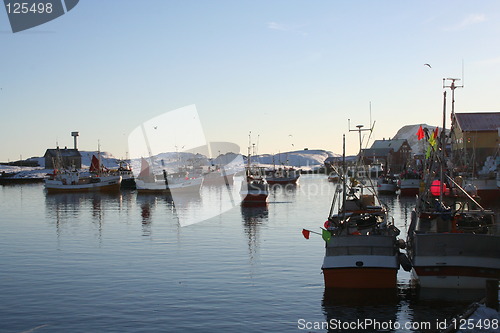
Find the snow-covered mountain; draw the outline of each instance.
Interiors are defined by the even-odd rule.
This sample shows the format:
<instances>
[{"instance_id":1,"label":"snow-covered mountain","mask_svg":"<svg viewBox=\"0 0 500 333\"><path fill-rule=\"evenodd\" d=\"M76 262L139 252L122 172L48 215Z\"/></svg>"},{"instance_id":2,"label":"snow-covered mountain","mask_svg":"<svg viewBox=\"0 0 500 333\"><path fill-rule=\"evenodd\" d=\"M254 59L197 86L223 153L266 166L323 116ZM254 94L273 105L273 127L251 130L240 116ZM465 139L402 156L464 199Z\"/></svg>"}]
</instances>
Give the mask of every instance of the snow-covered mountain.
<instances>
[{"instance_id":1,"label":"snow-covered mountain","mask_svg":"<svg viewBox=\"0 0 500 333\"><path fill-rule=\"evenodd\" d=\"M422 140L420 141L418 140L417 133L421 125L424 130L426 129L430 132L435 130L436 126L433 126L425 124L416 124L414 125L408 125L401 127L393 138L394 139L406 139L411 147L414 154L422 154L424 149L424 145ZM441 128L438 129L441 131Z\"/></svg>"},{"instance_id":2,"label":"snow-covered mountain","mask_svg":"<svg viewBox=\"0 0 500 333\"><path fill-rule=\"evenodd\" d=\"M252 158L252 162L256 162L260 164L270 165L270 166L274 165L278 166L281 165L294 166L305 170L310 169L314 169L324 165L325 160L330 157L337 157L342 155L332 153L331 151L317 149L315 150L301 150L276 154L266 154L254 156Z\"/></svg>"}]
</instances>

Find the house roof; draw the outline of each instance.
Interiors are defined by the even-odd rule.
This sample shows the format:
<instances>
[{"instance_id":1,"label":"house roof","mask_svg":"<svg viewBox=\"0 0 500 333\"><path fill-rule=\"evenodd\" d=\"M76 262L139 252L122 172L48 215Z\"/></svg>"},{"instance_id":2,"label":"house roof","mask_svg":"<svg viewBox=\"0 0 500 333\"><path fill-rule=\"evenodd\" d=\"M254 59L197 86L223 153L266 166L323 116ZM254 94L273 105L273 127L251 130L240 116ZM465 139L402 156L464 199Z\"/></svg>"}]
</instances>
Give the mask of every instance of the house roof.
<instances>
[{"instance_id":1,"label":"house roof","mask_svg":"<svg viewBox=\"0 0 500 333\"><path fill-rule=\"evenodd\" d=\"M455 113L455 117L457 125L463 132L480 131L497 131L498 128L500 128L500 112L477 112L473 113Z\"/></svg>"},{"instance_id":2,"label":"house roof","mask_svg":"<svg viewBox=\"0 0 500 333\"><path fill-rule=\"evenodd\" d=\"M393 148L379 148L375 149L371 148L369 149L362 149L362 155L369 158L370 157L376 157L374 158L381 157L385 157L389 155L390 153L394 151Z\"/></svg>"},{"instance_id":3,"label":"house roof","mask_svg":"<svg viewBox=\"0 0 500 333\"><path fill-rule=\"evenodd\" d=\"M391 149L396 152L398 152L404 144L408 145L407 140L405 139L393 139L391 140L375 140L372 145L370 149L371 150L386 150Z\"/></svg>"},{"instance_id":4,"label":"house roof","mask_svg":"<svg viewBox=\"0 0 500 333\"><path fill-rule=\"evenodd\" d=\"M47 149L44 155L45 156L50 156L55 157L59 155L59 156L64 157L81 157L81 155L78 149L70 149L64 148L66 149L62 149L56 148L58 149Z\"/></svg>"}]
</instances>

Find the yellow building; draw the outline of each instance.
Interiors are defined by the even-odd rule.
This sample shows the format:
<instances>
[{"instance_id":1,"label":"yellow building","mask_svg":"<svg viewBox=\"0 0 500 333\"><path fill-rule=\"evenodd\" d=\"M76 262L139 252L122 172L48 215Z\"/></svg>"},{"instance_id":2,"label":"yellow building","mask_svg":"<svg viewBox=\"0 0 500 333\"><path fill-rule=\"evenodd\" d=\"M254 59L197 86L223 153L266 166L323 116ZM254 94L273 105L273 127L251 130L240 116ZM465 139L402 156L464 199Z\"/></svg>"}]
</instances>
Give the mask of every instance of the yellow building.
<instances>
[{"instance_id":1,"label":"yellow building","mask_svg":"<svg viewBox=\"0 0 500 333\"><path fill-rule=\"evenodd\" d=\"M483 165L488 156L498 156L500 140L500 112L475 112L473 113L458 113L452 114L451 140L452 146L452 154L454 162L459 166L464 166L477 169Z\"/></svg>"}]
</instances>

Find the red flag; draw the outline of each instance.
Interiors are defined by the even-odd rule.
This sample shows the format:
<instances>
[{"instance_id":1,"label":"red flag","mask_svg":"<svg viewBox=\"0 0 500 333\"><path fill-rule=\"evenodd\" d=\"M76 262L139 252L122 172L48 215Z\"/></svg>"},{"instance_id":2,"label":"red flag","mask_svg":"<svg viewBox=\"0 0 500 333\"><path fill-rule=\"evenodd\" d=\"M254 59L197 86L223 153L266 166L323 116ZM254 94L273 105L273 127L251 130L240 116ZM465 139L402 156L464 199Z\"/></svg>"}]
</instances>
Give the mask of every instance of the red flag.
<instances>
[{"instance_id":1,"label":"red flag","mask_svg":"<svg viewBox=\"0 0 500 333\"><path fill-rule=\"evenodd\" d=\"M434 139L435 139L439 136L438 135L439 130L437 126L433 134Z\"/></svg>"},{"instance_id":2,"label":"red flag","mask_svg":"<svg viewBox=\"0 0 500 333\"><path fill-rule=\"evenodd\" d=\"M89 171L92 172L99 172L100 165L98 160L94 154L92 157L92 159L90 169Z\"/></svg>"},{"instance_id":3,"label":"red flag","mask_svg":"<svg viewBox=\"0 0 500 333\"><path fill-rule=\"evenodd\" d=\"M425 135L424 136L424 132L422 127L421 124L417 133L416 132L417 136L418 140L419 140L423 139Z\"/></svg>"},{"instance_id":4,"label":"red flag","mask_svg":"<svg viewBox=\"0 0 500 333\"><path fill-rule=\"evenodd\" d=\"M307 239L309 239L310 233L310 231L305 229L303 229L302 232L303 236Z\"/></svg>"}]
</instances>

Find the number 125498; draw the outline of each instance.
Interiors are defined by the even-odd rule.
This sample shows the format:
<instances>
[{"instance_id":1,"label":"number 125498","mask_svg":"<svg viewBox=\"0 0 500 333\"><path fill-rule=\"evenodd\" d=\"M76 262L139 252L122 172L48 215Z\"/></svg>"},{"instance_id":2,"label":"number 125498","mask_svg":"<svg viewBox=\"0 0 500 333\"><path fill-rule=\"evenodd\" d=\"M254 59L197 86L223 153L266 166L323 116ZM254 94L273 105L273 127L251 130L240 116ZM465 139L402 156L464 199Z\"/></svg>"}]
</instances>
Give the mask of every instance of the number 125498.
<instances>
[{"instance_id":1,"label":"number 125498","mask_svg":"<svg viewBox=\"0 0 500 333\"><path fill-rule=\"evenodd\" d=\"M52 13L53 9L52 3L31 3L33 4L22 2L15 2L13 3L6 3L6 6L8 14L27 14L25 13L42 14L46 13L48 14Z\"/></svg>"}]
</instances>

